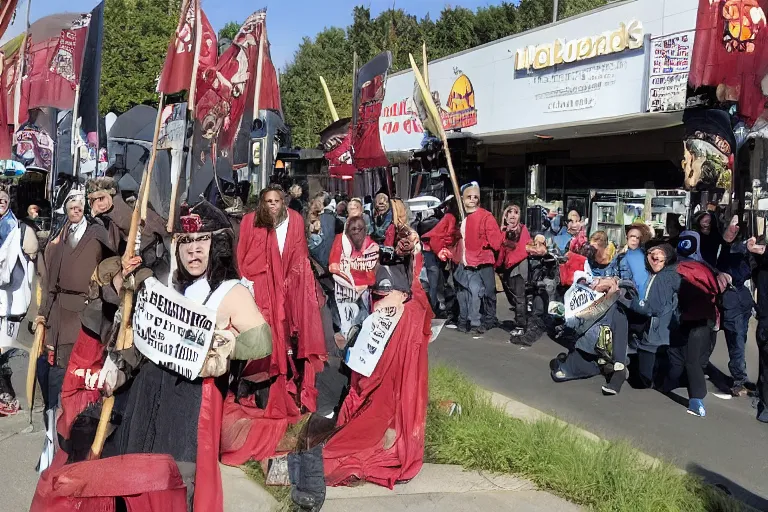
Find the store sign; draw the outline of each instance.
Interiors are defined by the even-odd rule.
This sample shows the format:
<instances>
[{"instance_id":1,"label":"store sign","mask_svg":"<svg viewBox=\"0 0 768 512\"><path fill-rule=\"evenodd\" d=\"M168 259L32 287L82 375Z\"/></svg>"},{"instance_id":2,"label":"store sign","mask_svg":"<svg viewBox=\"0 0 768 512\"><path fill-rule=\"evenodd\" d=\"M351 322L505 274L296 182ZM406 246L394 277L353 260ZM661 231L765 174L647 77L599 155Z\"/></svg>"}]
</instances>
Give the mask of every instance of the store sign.
<instances>
[{"instance_id":1,"label":"store sign","mask_svg":"<svg viewBox=\"0 0 768 512\"><path fill-rule=\"evenodd\" d=\"M626 24L621 22L618 29L612 32L608 31L600 35L566 41L558 39L551 43L528 47L517 50L515 58L515 69L519 71L530 69L538 70L548 68L559 64L576 62L601 56L642 48L644 40L644 30L641 22L634 20Z\"/></svg>"},{"instance_id":2,"label":"store sign","mask_svg":"<svg viewBox=\"0 0 768 512\"><path fill-rule=\"evenodd\" d=\"M695 31L689 31L683 33L651 39L650 74L649 78L648 107L649 112L661 112L680 111L685 109L688 77L690 67Z\"/></svg>"}]
</instances>

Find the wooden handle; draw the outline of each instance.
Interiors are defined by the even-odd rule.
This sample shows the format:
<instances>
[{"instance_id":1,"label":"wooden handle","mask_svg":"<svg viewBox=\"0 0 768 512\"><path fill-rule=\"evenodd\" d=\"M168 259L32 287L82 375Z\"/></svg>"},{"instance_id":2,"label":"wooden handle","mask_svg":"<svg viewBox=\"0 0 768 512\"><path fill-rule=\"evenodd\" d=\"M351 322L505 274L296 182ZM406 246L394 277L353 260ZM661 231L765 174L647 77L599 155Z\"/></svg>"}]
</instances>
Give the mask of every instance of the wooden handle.
<instances>
[{"instance_id":1,"label":"wooden handle","mask_svg":"<svg viewBox=\"0 0 768 512\"><path fill-rule=\"evenodd\" d=\"M36 377L37 361L42 353L45 336L45 326L41 324L38 324L35 331L35 335L33 345L30 351L26 384L26 395L29 409L31 410L33 406L33 400L34 390L36 383Z\"/></svg>"},{"instance_id":2,"label":"wooden handle","mask_svg":"<svg viewBox=\"0 0 768 512\"><path fill-rule=\"evenodd\" d=\"M434 131L433 135L437 135L442 141L447 163L461 221L465 215L461 198L461 194L453 165L446 135L442 125L442 121L432 98L431 94L419 69L415 62L412 54L409 54L409 59L427 111L429 124L433 125L430 131Z\"/></svg>"},{"instance_id":3,"label":"wooden handle","mask_svg":"<svg viewBox=\"0 0 768 512\"><path fill-rule=\"evenodd\" d=\"M88 456L89 460L94 460L100 458L107 435L107 431L109 424L109 422L114 405L114 395L103 399L102 409L94 440L91 447L91 451Z\"/></svg>"}]
</instances>

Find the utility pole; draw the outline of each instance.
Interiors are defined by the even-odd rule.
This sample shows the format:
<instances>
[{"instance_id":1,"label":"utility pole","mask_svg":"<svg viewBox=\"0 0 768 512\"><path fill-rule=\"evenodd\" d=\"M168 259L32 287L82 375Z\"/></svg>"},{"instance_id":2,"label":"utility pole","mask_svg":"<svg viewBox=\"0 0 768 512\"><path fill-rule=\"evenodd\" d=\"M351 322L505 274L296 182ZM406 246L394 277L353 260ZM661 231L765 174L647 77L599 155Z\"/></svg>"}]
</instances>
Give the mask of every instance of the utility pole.
<instances>
[{"instance_id":1,"label":"utility pole","mask_svg":"<svg viewBox=\"0 0 768 512\"><path fill-rule=\"evenodd\" d=\"M553 23L557 22L558 16L558 0L553 0L554 5L553 6Z\"/></svg>"}]
</instances>

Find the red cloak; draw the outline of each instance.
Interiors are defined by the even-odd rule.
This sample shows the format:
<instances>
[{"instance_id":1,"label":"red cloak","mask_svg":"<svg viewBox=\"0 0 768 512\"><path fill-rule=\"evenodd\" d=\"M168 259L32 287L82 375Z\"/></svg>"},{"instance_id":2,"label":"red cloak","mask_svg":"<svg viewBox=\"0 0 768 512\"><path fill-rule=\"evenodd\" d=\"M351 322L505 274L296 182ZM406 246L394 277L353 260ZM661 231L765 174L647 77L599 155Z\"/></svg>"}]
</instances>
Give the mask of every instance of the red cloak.
<instances>
[{"instance_id":1,"label":"red cloak","mask_svg":"<svg viewBox=\"0 0 768 512\"><path fill-rule=\"evenodd\" d=\"M57 431L64 439L69 439L71 428L77 416L85 410L90 404L99 402L101 398L101 391L86 389L84 377L75 375L75 371L90 369L91 373L97 372L102 368L104 359L104 349L99 340L91 336L85 331L81 329L72 351L63 381L60 402L62 413L56 423Z\"/></svg>"},{"instance_id":2,"label":"red cloak","mask_svg":"<svg viewBox=\"0 0 768 512\"><path fill-rule=\"evenodd\" d=\"M431 336L432 309L418 279L414 279L412 287L412 299L405 303L404 312L371 377L367 378L353 372L350 391L341 408L338 423L340 430L329 439L323 448L324 466L327 486L343 485L354 479L362 479L391 489L396 482L411 479L421 470L423 459L428 393L428 343ZM388 450L384 446L385 433L390 428L395 430L395 442ZM413 276L418 276L423 263L421 254L416 254Z\"/></svg>"},{"instance_id":3,"label":"red cloak","mask_svg":"<svg viewBox=\"0 0 768 512\"><path fill-rule=\"evenodd\" d=\"M323 363L327 356L315 280L310 263L303 218L295 211L288 209L288 232L281 257L275 231L254 226L254 213L246 214L241 223L237 251L238 265L241 275L252 282L257 306L272 330L273 346L272 358L248 362L243 376L260 383L268 378L274 379L270 387L267 407L263 410L256 407L252 400L236 402L231 394L225 402L221 449L223 464L240 465L251 459L260 460L274 455L278 443L285 433L288 423L298 421L302 412L297 403L313 413L316 409L317 391L315 387L315 374L323 370ZM290 342L294 337L297 341L296 348ZM291 366L291 378L287 377Z\"/></svg>"}]
</instances>

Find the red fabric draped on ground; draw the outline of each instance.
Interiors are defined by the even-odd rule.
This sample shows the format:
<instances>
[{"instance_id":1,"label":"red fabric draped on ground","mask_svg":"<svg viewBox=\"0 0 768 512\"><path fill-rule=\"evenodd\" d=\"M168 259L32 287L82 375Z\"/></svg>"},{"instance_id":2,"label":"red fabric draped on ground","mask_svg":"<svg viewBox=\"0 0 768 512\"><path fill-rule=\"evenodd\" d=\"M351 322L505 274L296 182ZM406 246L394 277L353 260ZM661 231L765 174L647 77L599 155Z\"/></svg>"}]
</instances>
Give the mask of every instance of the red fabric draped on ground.
<instances>
[{"instance_id":1,"label":"red fabric draped on ground","mask_svg":"<svg viewBox=\"0 0 768 512\"><path fill-rule=\"evenodd\" d=\"M351 389L342 406L338 423L340 430L329 439L323 449L324 465L327 486L342 485L354 479L360 479L391 488L396 482L413 478L420 470L423 464L428 388L428 343L431 336L431 320L433 315L426 296L416 277L412 284L413 298L405 304L405 310L373 373L369 379L353 372ZM384 436L388 428L395 429L395 442L391 448L384 449ZM418 254L413 276L418 276L422 263L422 256Z\"/></svg>"},{"instance_id":2,"label":"red fabric draped on ground","mask_svg":"<svg viewBox=\"0 0 768 512\"><path fill-rule=\"evenodd\" d=\"M100 390L86 390L84 377L75 375L76 370L89 370L93 373L98 372L102 367L105 355L103 347L99 340L91 336L81 329L73 348L65 375L62 383L61 400L62 414L58 420L56 425L58 433L65 439L69 439L71 428L77 416L85 410L89 404L98 402L101 398Z\"/></svg>"},{"instance_id":3,"label":"red fabric draped on ground","mask_svg":"<svg viewBox=\"0 0 768 512\"><path fill-rule=\"evenodd\" d=\"M186 512L186 489L174 459L168 455L148 454L132 454L50 468L42 474L29 512L116 512L115 496L123 496L129 512Z\"/></svg>"},{"instance_id":4,"label":"red fabric draped on ground","mask_svg":"<svg viewBox=\"0 0 768 512\"><path fill-rule=\"evenodd\" d=\"M272 456L289 423L298 421L301 413L295 398L298 394L301 405L309 411L316 410L317 391L315 387L315 374L322 370L323 362L327 356L314 277L309 260L303 217L289 208L288 232L281 257L275 232L254 226L254 213L246 215L241 222L237 251L239 270L244 277L253 282L256 303L272 330L273 350L268 366L264 361L250 361L243 376L258 382L273 378L266 410L258 409L252 401L236 402L231 396L226 399L221 447L223 464L240 465L252 458L257 460ZM298 360L298 367L291 372L295 376L300 371L301 380L288 379L288 367L293 364L289 355L291 337L299 339L293 356Z\"/></svg>"}]
</instances>

